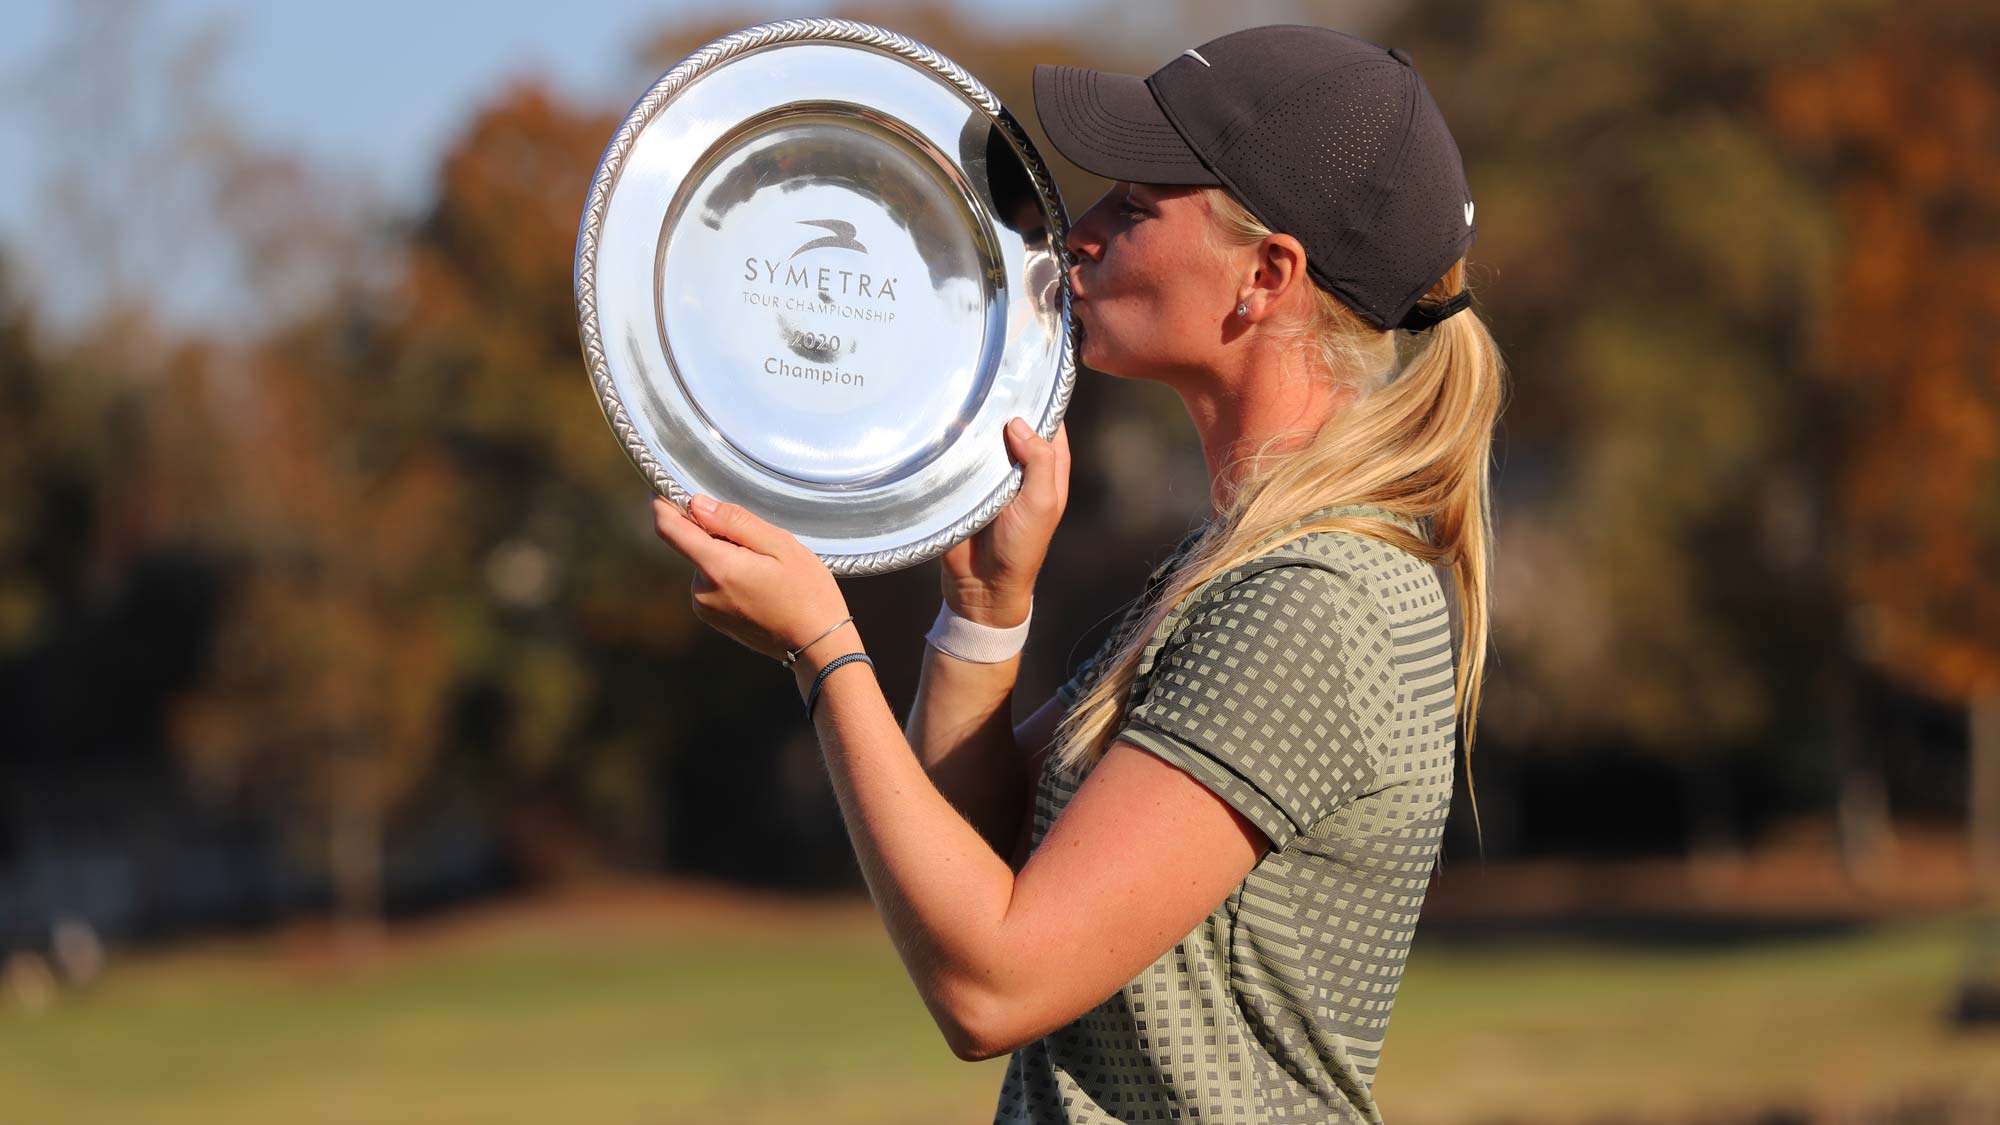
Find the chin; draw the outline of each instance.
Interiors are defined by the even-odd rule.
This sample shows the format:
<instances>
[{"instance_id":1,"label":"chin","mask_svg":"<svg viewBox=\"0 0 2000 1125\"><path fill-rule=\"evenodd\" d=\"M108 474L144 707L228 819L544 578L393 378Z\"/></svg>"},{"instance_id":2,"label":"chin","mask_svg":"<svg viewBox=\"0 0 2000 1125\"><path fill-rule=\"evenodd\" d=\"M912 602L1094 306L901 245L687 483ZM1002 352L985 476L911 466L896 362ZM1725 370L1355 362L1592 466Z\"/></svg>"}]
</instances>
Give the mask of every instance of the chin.
<instances>
[{"instance_id":1,"label":"chin","mask_svg":"<svg viewBox=\"0 0 2000 1125\"><path fill-rule=\"evenodd\" d=\"M1079 365L1103 374L1121 378L1128 377L1125 372L1126 364L1120 362L1120 357L1097 344L1087 329L1080 329L1077 354Z\"/></svg>"},{"instance_id":2,"label":"chin","mask_svg":"<svg viewBox=\"0 0 2000 1125\"><path fill-rule=\"evenodd\" d=\"M1079 350L1078 358L1079 365L1101 374L1122 379L1145 379L1142 369L1136 369L1116 355L1101 355L1095 350L1085 347Z\"/></svg>"}]
</instances>

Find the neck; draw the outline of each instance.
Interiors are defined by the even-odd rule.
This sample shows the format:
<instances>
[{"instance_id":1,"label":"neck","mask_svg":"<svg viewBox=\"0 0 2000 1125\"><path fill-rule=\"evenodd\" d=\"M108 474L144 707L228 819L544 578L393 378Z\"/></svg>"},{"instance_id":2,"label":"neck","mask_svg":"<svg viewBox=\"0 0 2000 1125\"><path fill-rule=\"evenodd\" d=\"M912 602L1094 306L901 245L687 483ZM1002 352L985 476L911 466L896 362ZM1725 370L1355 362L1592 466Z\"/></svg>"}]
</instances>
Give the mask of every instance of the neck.
<instances>
[{"instance_id":1,"label":"neck","mask_svg":"<svg viewBox=\"0 0 2000 1125\"><path fill-rule=\"evenodd\" d=\"M1345 402L1348 392L1330 390L1324 378L1267 346L1248 353L1230 369L1211 371L1209 377L1178 382L1176 388L1200 435L1211 484L1211 512L1217 514L1227 507L1244 481L1260 468L1252 459L1261 445L1275 435L1284 434L1265 455L1273 460L1306 445Z\"/></svg>"}]
</instances>

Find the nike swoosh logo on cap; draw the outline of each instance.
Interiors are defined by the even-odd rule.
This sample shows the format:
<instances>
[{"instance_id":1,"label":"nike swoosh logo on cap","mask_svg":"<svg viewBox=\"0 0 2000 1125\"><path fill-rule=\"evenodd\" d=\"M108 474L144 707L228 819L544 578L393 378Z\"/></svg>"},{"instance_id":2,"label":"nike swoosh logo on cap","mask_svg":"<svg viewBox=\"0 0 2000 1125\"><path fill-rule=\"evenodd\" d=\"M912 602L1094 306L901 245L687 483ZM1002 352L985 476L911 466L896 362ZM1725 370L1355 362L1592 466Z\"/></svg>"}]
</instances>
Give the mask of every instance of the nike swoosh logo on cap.
<instances>
[{"instance_id":1,"label":"nike swoosh logo on cap","mask_svg":"<svg viewBox=\"0 0 2000 1125\"><path fill-rule=\"evenodd\" d=\"M1212 65L1195 50L1191 48L1184 50L1183 55L1191 57L1202 63L1206 67L1212 67Z\"/></svg>"},{"instance_id":2,"label":"nike swoosh logo on cap","mask_svg":"<svg viewBox=\"0 0 2000 1125\"><path fill-rule=\"evenodd\" d=\"M1474 207L1474 203L1469 201L1465 204L1464 211L1465 224L1469 226L1473 225Z\"/></svg>"}]
</instances>

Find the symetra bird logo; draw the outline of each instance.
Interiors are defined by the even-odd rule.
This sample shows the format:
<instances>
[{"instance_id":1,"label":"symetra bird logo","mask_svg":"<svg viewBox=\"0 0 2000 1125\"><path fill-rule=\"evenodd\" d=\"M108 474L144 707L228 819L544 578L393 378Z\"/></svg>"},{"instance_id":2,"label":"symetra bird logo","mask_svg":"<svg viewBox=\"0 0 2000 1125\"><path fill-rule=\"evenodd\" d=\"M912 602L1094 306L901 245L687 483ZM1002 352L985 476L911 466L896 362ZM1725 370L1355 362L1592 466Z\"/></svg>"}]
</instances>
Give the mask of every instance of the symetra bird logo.
<instances>
[{"instance_id":1,"label":"symetra bird logo","mask_svg":"<svg viewBox=\"0 0 2000 1125\"><path fill-rule=\"evenodd\" d=\"M1474 207L1474 202L1468 201L1464 207L1464 217L1467 226L1473 225Z\"/></svg>"},{"instance_id":2,"label":"symetra bird logo","mask_svg":"<svg viewBox=\"0 0 2000 1125\"><path fill-rule=\"evenodd\" d=\"M813 249L826 248L850 249L866 254L868 249L855 238L856 230L854 225L846 221L834 219L800 220L801 225L814 226L832 232L827 236L808 241L795 250L787 261Z\"/></svg>"}]
</instances>

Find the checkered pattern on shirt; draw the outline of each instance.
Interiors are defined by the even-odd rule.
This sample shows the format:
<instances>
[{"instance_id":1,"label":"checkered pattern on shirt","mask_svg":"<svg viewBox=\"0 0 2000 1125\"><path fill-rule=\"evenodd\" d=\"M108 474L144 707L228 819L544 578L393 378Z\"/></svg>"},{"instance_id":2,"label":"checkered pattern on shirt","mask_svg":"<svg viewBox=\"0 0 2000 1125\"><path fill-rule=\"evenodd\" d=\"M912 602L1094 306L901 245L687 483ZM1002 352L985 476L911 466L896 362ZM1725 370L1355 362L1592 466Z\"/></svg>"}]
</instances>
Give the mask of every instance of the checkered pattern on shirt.
<instances>
[{"instance_id":1,"label":"checkered pattern on shirt","mask_svg":"<svg viewBox=\"0 0 2000 1125\"><path fill-rule=\"evenodd\" d=\"M1179 1120L1229 1123L1381 1121L1370 1091L1397 987L1449 809L1455 750L1450 622L1436 569L1372 537L1321 531L1220 575L1189 598L1148 641L1120 736L1184 769L1259 826L1275 846L1203 923L1110 998L1065 1027L1014 1052L1003 1083L995 1123L1096 1123ZM1037 783L1033 840L1038 845L1083 779L1049 769ZM1069 704L1086 688L1130 619L1060 689Z\"/></svg>"}]
</instances>

